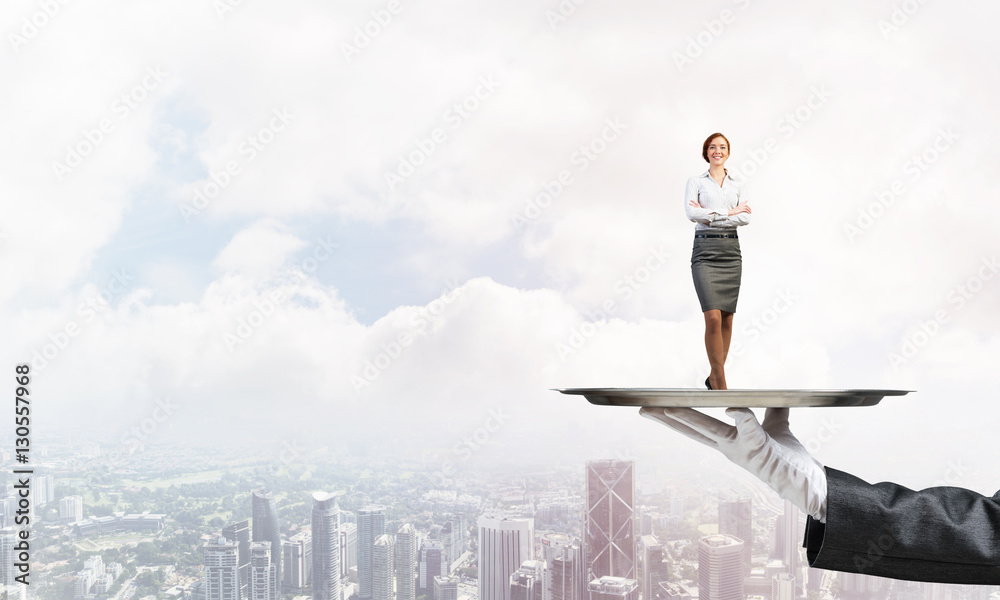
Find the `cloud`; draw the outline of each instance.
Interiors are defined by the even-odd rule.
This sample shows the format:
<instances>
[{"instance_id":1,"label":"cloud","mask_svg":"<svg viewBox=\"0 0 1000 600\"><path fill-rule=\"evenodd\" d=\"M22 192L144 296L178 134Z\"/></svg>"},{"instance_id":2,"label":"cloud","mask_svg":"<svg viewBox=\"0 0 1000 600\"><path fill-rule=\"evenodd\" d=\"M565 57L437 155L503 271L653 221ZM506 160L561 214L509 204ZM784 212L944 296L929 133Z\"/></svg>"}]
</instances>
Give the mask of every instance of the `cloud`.
<instances>
[{"instance_id":1,"label":"cloud","mask_svg":"<svg viewBox=\"0 0 1000 600\"><path fill-rule=\"evenodd\" d=\"M290 230L274 219L264 219L237 233L213 261L213 265L220 269L262 278L267 276L280 266L284 264L291 254L307 244L288 231Z\"/></svg>"}]
</instances>

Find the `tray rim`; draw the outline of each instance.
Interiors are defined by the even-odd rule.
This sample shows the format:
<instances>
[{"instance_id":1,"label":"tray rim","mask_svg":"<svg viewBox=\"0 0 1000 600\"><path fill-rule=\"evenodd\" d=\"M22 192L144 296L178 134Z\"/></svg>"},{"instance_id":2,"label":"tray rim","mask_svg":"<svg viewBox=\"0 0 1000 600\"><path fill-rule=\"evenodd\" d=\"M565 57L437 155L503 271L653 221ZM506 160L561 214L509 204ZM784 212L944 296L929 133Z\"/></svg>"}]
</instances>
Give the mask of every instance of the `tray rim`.
<instances>
[{"instance_id":1,"label":"tray rim","mask_svg":"<svg viewBox=\"0 0 1000 600\"><path fill-rule=\"evenodd\" d=\"M877 405L886 396L903 396L915 390L869 389L840 390L834 389L745 389L711 390L696 388L551 388L566 395L582 395L592 404L602 406L618 406L634 408L643 406L658 407L722 408L729 407L763 408L774 407L803 408L807 407L828 408Z\"/></svg>"}]
</instances>

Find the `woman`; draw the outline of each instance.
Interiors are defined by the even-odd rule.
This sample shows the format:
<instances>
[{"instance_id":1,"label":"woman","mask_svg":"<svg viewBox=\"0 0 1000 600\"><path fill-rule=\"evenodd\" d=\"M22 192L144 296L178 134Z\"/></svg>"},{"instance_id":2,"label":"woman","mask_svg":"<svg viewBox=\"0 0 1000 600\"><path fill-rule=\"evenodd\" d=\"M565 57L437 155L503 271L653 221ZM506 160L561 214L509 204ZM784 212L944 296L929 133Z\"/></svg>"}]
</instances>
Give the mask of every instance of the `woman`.
<instances>
[{"instance_id":1,"label":"woman","mask_svg":"<svg viewBox=\"0 0 1000 600\"><path fill-rule=\"evenodd\" d=\"M694 284L705 319L705 343L711 370L705 382L708 389L727 390L724 367L732 336L733 318L736 308L741 280L742 264L740 248L736 227L749 224L751 210L748 204L745 185L732 179L724 165L729 156L730 148L727 138L720 133L714 133L706 139L703 145L703 156L710 168L700 176L691 177L687 182L685 197L687 217L696 224L691 263Z\"/></svg>"}]
</instances>

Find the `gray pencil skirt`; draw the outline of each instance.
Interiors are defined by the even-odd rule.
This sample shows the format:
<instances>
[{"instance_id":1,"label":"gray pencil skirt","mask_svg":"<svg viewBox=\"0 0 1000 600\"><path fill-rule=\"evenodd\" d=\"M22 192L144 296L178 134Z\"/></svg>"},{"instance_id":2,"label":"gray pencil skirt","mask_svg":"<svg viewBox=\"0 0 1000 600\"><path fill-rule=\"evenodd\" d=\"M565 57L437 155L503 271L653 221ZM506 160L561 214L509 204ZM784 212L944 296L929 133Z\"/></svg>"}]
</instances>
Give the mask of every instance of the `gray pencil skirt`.
<instances>
[{"instance_id":1,"label":"gray pencil skirt","mask_svg":"<svg viewBox=\"0 0 1000 600\"><path fill-rule=\"evenodd\" d=\"M742 262L740 247L738 238L695 238L691 258L691 267L694 284L702 311L717 309L722 311L735 313L741 284Z\"/></svg>"}]
</instances>

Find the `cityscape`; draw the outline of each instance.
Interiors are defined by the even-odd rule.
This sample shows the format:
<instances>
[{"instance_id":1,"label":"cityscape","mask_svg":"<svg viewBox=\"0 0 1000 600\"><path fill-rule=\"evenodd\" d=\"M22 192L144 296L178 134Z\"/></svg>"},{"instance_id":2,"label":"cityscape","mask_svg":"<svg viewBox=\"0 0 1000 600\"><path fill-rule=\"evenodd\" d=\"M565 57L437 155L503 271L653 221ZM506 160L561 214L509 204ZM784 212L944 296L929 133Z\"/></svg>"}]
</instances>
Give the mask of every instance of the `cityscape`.
<instances>
[{"instance_id":1,"label":"cityscape","mask_svg":"<svg viewBox=\"0 0 1000 600\"><path fill-rule=\"evenodd\" d=\"M110 450L99 444L52 444L31 482L32 531L30 585L18 584L15 482L6 481L0 514L0 578L7 599L25 600L571 600L998 600L997 587L899 581L809 568L801 544L805 519L798 509L761 486L709 470L693 481L687 474L664 483L640 470L643 458L613 458L561 463L544 470L533 466L438 476L419 458L361 457L322 449L301 461L270 464L251 453L136 444ZM200 455L205 469L194 474L180 467ZM12 466L11 455L3 453L4 465Z\"/></svg>"}]
</instances>

